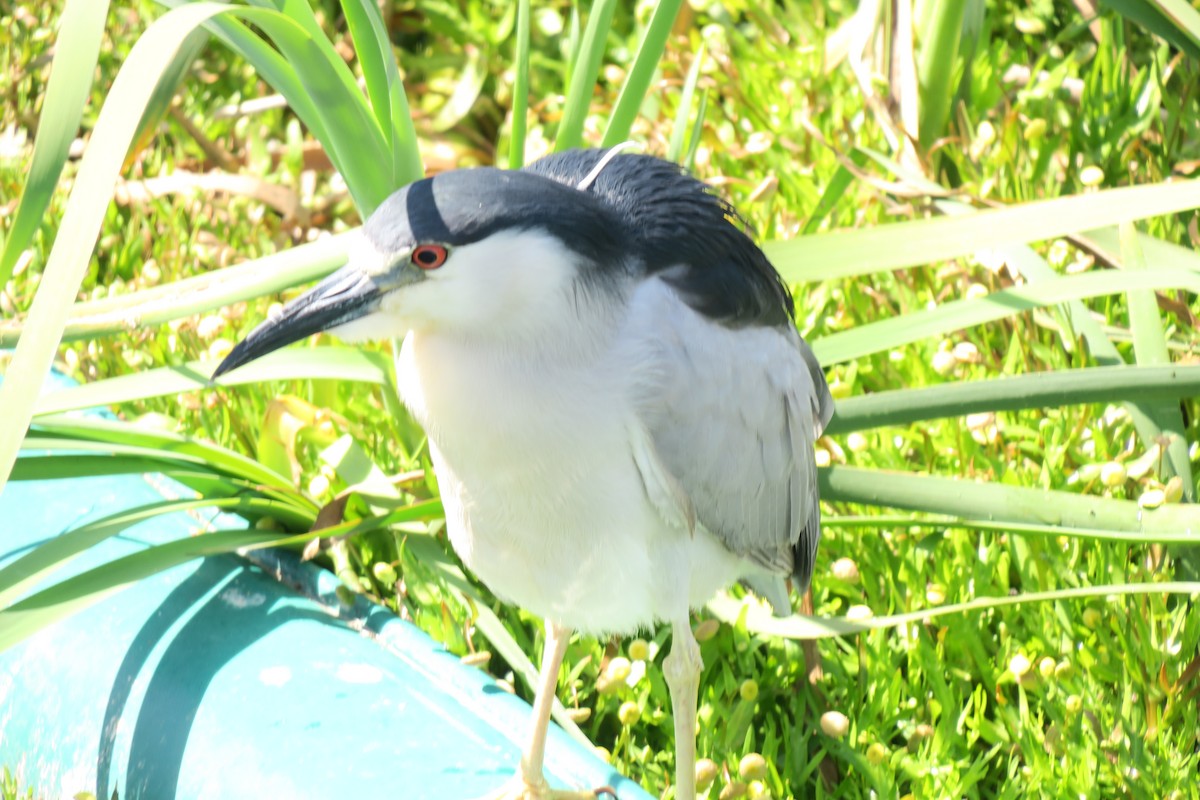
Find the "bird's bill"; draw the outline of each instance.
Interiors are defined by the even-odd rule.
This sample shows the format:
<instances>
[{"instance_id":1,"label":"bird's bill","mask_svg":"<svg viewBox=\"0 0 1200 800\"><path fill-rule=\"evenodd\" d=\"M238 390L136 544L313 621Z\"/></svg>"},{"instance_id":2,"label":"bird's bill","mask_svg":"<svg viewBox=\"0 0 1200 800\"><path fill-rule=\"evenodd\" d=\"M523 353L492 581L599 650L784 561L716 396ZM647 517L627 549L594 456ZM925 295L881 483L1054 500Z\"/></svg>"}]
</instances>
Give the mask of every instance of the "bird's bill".
<instances>
[{"instance_id":1,"label":"bird's bill","mask_svg":"<svg viewBox=\"0 0 1200 800\"><path fill-rule=\"evenodd\" d=\"M279 314L256 327L244 340L237 344L212 375L212 379L278 349L312 335L352 321L372 312L379 305L381 290L377 283L361 269L351 264L333 273L311 290L287 304Z\"/></svg>"}]
</instances>

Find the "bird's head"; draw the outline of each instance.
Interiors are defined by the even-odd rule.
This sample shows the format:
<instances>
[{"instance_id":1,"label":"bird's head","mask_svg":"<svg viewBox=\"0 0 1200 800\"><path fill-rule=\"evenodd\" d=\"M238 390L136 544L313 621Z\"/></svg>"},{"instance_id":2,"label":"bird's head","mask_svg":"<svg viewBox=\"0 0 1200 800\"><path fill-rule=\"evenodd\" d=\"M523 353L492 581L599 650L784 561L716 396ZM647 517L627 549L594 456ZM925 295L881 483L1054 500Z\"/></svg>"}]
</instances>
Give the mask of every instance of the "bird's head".
<instances>
[{"instance_id":1,"label":"bird's head","mask_svg":"<svg viewBox=\"0 0 1200 800\"><path fill-rule=\"evenodd\" d=\"M539 347L552 347L545 335L569 332L588 297L618 299L631 280L661 275L694 310L725 326L792 325L792 297L767 259L736 223L734 210L676 165L653 157L596 150L576 150L553 154L515 172L486 168L451 171L414 183L394 193L369 217L348 264L250 333L219 366L214 377L307 336L326 330L350 341L396 337L423 330L500 340L542 336ZM592 310L619 310L620 302L592 303Z\"/></svg>"},{"instance_id":2,"label":"bird's head","mask_svg":"<svg viewBox=\"0 0 1200 800\"><path fill-rule=\"evenodd\" d=\"M592 195L545 176L529 172L482 168L458 170L418 181L394 193L370 217L350 252L349 262L247 335L218 367L213 378L307 336L326 330L350 342L405 336L411 329L494 336L518 335L550 310L570 308L581 286L602 284L622 262L616 223L610 211Z\"/></svg>"}]
</instances>

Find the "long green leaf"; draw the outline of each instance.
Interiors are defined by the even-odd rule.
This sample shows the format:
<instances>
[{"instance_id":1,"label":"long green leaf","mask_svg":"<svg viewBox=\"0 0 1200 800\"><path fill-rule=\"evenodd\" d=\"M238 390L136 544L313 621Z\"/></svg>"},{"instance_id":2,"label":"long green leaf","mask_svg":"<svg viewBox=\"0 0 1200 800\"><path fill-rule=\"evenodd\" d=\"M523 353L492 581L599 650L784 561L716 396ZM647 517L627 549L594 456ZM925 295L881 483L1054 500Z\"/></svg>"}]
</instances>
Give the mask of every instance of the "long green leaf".
<instances>
[{"instance_id":1,"label":"long green leaf","mask_svg":"<svg viewBox=\"0 0 1200 800\"><path fill-rule=\"evenodd\" d=\"M392 169L379 168L392 163L390 148L351 72L316 23L311 7L300 0L283 0L284 13L261 7L224 6L225 18L206 19L204 24L232 49L247 59L261 76L283 96L325 148L336 168L345 178L358 210L365 218L399 186L392 179ZM155 0L177 11L205 4L188 0ZM275 48L233 17L241 17L257 26L274 43Z\"/></svg>"},{"instance_id":2,"label":"long green leaf","mask_svg":"<svg viewBox=\"0 0 1200 800\"><path fill-rule=\"evenodd\" d=\"M694 58L683 86L665 158L671 161L678 161L683 150L684 138L689 127L688 123L692 108L693 97L705 56L705 48L702 42Z\"/></svg>"},{"instance_id":3,"label":"long green leaf","mask_svg":"<svg viewBox=\"0 0 1200 800\"><path fill-rule=\"evenodd\" d=\"M1125 361L1102 327L1080 301L1072 300L1061 306L1067 327L1075 330L1083 337L1094 360L1101 365L1125 365ZM1043 258L1027 245L1015 244L998 247L997 252L1003 255L1008 266L1031 283L1056 278L1057 274ZM876 151L862 147L852 155L869 158L910 184L935 196L945 194L944 188ZM1155 250L1156 266L1171 266L1184 269L1200 270L1200 256L1176 246L1148 237L1144 242ZM1160 428L1151 417L1145 402L1135 396L1128 399L1125 404L1141 440L1149 445L1160 435ZM1103 248L1101 241L1108 243L1107 260L1116 260L1113 255L1120 247L1114 229L1087 232L1087 237L1076 236L1076 240L1096 248ZM935 206L948 215L955 216L978 213L978 209L955 200L940 199L935 201ZM1073 345L1073 339L1064 345Z\"/></svg>"},{"instance_id":4,"label":"long green leaf","mask_svg":"<svg viewBox=\"0 0 1200 800\"><path fill-rule=\"evenodd\" d=\"M1200 295L1200 275L1189 271L1167 268L1136 271L1104 271L1061 277L996 292L981 298L948 302L938 307L883 320L818 339L812 345L821 363L828 365L861 357L927 338L1005 318L1025 311L1083 298L1107 295L1135 289L1181 288Z\"/></svg>"},{"instance_id":5,"label":"long green leaf","mask_svg":"<svg viewBox=\"0 0 1200 800\"><path fill-rule=\"evenodd\" d=\"M68 157L70 146L79 128L81 118L92 84L92 75L96 66L109 4L108 0L67 0L62 12L58 38L32 154L29 173L0 257L0 288L8 282L20 253L27 247L41 222Z\"/></svg>"},{"instance_id":6,"label":"long green leaf","mask_svg":"<svg viewBox=\"0 0 1200 800\"><path fill-rule=\"evenodd\" d=\"M954 93L950 89L956 61L959 55L959 44L967 3L963 0L926 0L932 7L928 16L929 24L920 34L917 70L920 102L919 117L919 143L926 152L944 131Z\"/></svg>"},{"instance_id":7,"label":"long green leaf","mask_svg":"<svg viewBox=\"0 0 1200 800\"><path fill-rule=\"evenodd\" d=\"M48 540L0 569L0 607L6 607L17 597L37 582L84 551L147 520L167 514L210 508L256 516L276 516L289 510L282 504L262 498L241 497L166 500L121 511L87 523Z\"/></svg>"},{"instance_id":8,"label":"long green leaf","mask_svg":"<svg viewBox=\"0 0 1200 800\"><path fill-rule=\"evenodd\" d=\"M399 186L394 185L391 153L378 120L372 113L349 68L324 33L308 0L281 0L282 14L237 12L261 28L280 50L293 68L323 119L327 138L321 142L342 170L355 204L365 218Z\"/></svg>"},{"instance_id":9,"label":"long green leaf","mask_svg":"<svg viewBox=\"0 0 1200 800\"><path fill-rule=\"evenodd\" d=\"M1154 291L1142 289L1129 291L1128 296L1129 317L1136 361L1140 365L1164 365L1171 364L1166 335ZM1165 477L1179 475L1183 481L1186 496L1191 500L1194 496L1193 483L1185 427L1178 401L1166 401L1142 403L1142 408L1157 429L1169 438L1165 448ZM1126 269L1143 272L1147 267L1134 223L1124 223L1120 229L1122 255ZM1147 441L1158 438L1152 434Z\"/></svg>"},{"instance_id":10,"label":"long green leaf","mask_svg":"<svg viewBox=\"0 0 1200 800\"><path fill-rule=\"evenodd\" d=\"M662 57L675 20L683 0L660 0L656 5L641 41L633 63L626 77L608 122L601 146L612 147L628 139Z\"/></svg>"},{"instance_id":11,"label":"long green leaf","mask_svg":"<svg viewBox=\"0 0 1200 800\"><path fill-rule=\"evenodd\" d=\"M264 468L256 464L253 470L240 469L241 464L213 464L188 452L173 453L163 450L121 443L103 443L81 439L31 436L26 438L31 450L19 456L11 476L11 480L48 480L132 474L160 474L168 476L202 493L222 497L234 495L249 490L292 503L302 510L311 503L305 500L279 476L267 471L269 482L258 481L246 472L263 472Z\"/></svg>"},{"instance_id":12,"label":"long green leaf","mask_svg":"<svg viewBox=\"0 0 1200 800\"><path fill-rule=\"evenodd\" d=\"M682 159L682 165L689 171L693 171L695 164L695 158L702 140L705 119L707 114L709 93L707 89L701 93L695 118L692 127L687 150Z\"/></svg>"},{"instance_id":13,"label":"long green leaf","mask_svg":"<svg viewBox=\"0 0 1200 800\"><path fill-rule=\"evenodd\" d=\"M0 653L52 624L101 600L115 592L140 580L196 558L233 552L242 547L271 543L281 539L280 534L247 529L204 534L148 548L97 567L52 586L0 611Z\"/></svg>"},{"instance_id":14,"label":"long green leaf","mask_svg":"<svg viewBox=\"0 0 1200 800\"><path fill-rule=\"evenodd\" d=\"M571 67L571 78L563 115L555 139L555 150L560 151L581 146L583 131L604 52L617 0L593 0L586 27L578 55Z\"/></svg>"},{"instance_id":15,"label":"long green leaf","mask_svg":"<svg viewBox=\"0 0 1200 800\"><path fill-rule=\"evenodd\" d=\"M59 342L69 308L81 282L124 157L136 131L138 123L161 74L190 33L206 19L225 10L224 6L211 3L196 3L170 12L151 26L155 34L141 36L116 78L100 115L77 176L57 238L32 305L27 326L0 389L0 478L2 492L32 412L32 408Z\"/></svg>"},{"instance_id":16,"label":"long green leaf","mask_svg":"<svg viewBox=\"0 0 1200 800\"><path fill-rule=\"evenodd\" d=\"M332 346L290 348L274 352L256 361L253 369L235 371L218 379L215 386L231 386L268 381L301 380L331 380L391 385L390 358L379 352ZM98 407L210 388L209 377L217 365L215 361L195 361L181 366L157 368L50 392L37 399L34 414L41 415Z\"/></svg>"},{"instance_id":17,"label":"long green leaf","mask_svg":"<svg viewBox=\"0 0 1200 800\"><path fill-rule=\"evenodd\" d=\"M530 29L531 23L530 0L518 0L518 11L516 25L516 33L515 76L513 90L513 105L511 115L511 129L509 140L508 165L509 169L520 169L524 163L527 126L530 55Z\"/></svg>"},{"instance_id":18,"label":"long green leaf","mask_svg":"<svg viewBox=\"0 0 1200 800\"><path fill-rule=\"evenodd\" d=\"M1184 51L1193 59L1200 59L1200 12L1182 0L1100 0L1101 6L1107 7L1143 26L1148 30Z\"/></svg>"},{"instance_id":19,"label":"long green leaf","mask_svg":"<svg viewBox=\"0 0 1200 800\"><path fill-rule=\"evenodd\" d=\"M978 517L957 517L948 515L919 513L909 514L841 515L834 517L824 517L821 521L823 529L834 528L881 528L916 527L942 532L951 529L994 532L1049 537L1060 537L1089 540L1129 543L1131 534L1113 531L1098 527L1065 527L1047 523L999 521L983 519ZM1192 540L1187 538L1186 543L1190 544Z\"/></svg>"},{"instance_id":20,"label":"long green leaf","mask_svg":"<svg viewBox=\"0 0 1200 800\"><path fill-rule=\"evenodd\" d=\"M288 477L277 474L253 459L205 440L166 431L143 428L131 423L94 417L64 414L60 416L46 416L37 420L30 436L53 438L64 442L63 447L70 449L90 442L104 447L111 453L115 447L143 448L147 453L170 459L176 455L190 458L206 468L268 487L291 491L291 482Z\"/></svg>"},{"instance_id":21,"label":"long green leaf","mask_svg":"<svg viewBox=\"0 0 1200 800\"><path fill-rule=\"evenodd\" d=\"M1142 509L1136 502L1101 498L1077 494L939 477L843 467L831 467L817 470L822 500L854 503L957 516L965 519L982 518L998 523L1028 524L1083 530L1110 530L1109 537L1133 543L1200 543L1200 506L1169 504L1152 510Z\"/></svg>"},{"instance_id":22,"label":"long green leaf","mask_svg":"<svg viewBox=\"0 0 1200 800\"><path fill-rule=\"evenodd\" d=\"M1088 403L1107 403L1130 398L1141 401L1178 399L1184 397L1200 396L1200 366L1102 367L1031 374L980 381L965 381L915 389L893 390L839 400L827 433L838 434L891 425L904 425L921 420L991 411L1008 411Z\"/></svg>"},{"instance_id":23,"label":"long green leaf","mask_svg":"<svg viewBox=\"0 0 1200 800\"><path fill-rule=\"evenodd\" d=\"M795 282L825 280L922 265L1013 244L1041 241L1138 219L1180 212L1200 207L1200 179L1121 188L985 211L973 215L909 221L849 232L843 231L768 243L763 248L786 280Z\"/></svg>"},{"instance_id":24,"label":"long green leaf","mask_svg":"<svg viewBox=\"0 0 1200 800\"><path fill-rule=\"evenodd\" d=\"M1168 266L1187 269L1200 272L1200 252L1150 236L1140 236L1139 242L1147 263L1156 267L1164 267ZM1075 236L1075 240L1087 247L1098 250L1109 260L1120 260L1120 236L1118 227L1106 227L1083 232Z\"/></svg>"},{"instance_id":25,"label":"long green leaf","mask_svg":"<svg viewBox=\"0 0 1200 800\"><path fill-rule=\"evenodd\" d=\"M805 223L801 231L802 236L811 236L817 232L821 224L828 216L854 180L854 174L844 165L840 165L826 185L824 190L816 206ZM856 149L850 153L849 157L856 166L861 167L866 163L867 157L863 151Z\"/></svg>"},{"instance_id":26,"label":"long green leaf","mask_svg":"<svg viewBox=\"0 0 1200 800\"><path fill-rule=\"evenodd\" d=\"M159 125L167 114L182 82L186 77L199 54L209 42L211 36L203 27L194 30L186 37L170 63L158 79L154 90L142 114L134 140L133 154L138 151L155 137Z\"/></svg>"},{"instance_id":27,"label":"long green leaf","mask_svg":"<svg viewBox=\"0 0 1200 800\"><path fill-rule=\"evenodd\" d=\"M465 60L460 69L452 91L434 117L428 123L429 128L436 133L444 133L460 125L471 111L480 96L485 83L490 76L488 70L488 51L479 46L468 49Z\"/></svg>"},{"instance_id":28,"label":"long green leaf","mask_svg":"<svg viewBox=\"0 0 1200 800\"><path fill-rule=\"evenodd\" d=\"M389 37L379 10L379 5L372 0L342 0L342 6L363 74L372 108L390 151L389 178L394 187L402 186L421 177L423 170L416 134L406 96Z\"/></svg>"},{"instance_id":29,"label":"long green leaf","mask_svg":"<svg viewBox=\"0 0 1200 800\"><path fill-rule=\"evenodd\" d=\"M248 61L254 68L257 75L287 99L291 108L319 141L324 142L329 139L324 124L313 100L306 92L295 70L280 53L247 26L235 19L219 17L205 21L204 25L217 38ZM189 5L195 0L154 0L160 4L172 9ZM333 164L338 165L336 154L330 153Z\"/></svg>"},{"instance_id":30,"label":"long green leaf","mask_svg":"<svg viewBox=\"0 0 1200 800\"><path fill-rule=\"evenodd\" d=\"M1150 0L1170 21L1177 29L1188 37L1195 48L1194 57L1200 57L1200 11L1185 0Z\"/></svg>"},{"instance_id":31,"label":"long green leaf","mask_svg":"<svg viewBox=\"0 0 1200 800\"><path fill-rule=\"evenodd\" d=\"M147 473L159 473L173 477L182 482L184 477L212 480L222 477L218 471L208 469L205 465L182 459L173 459L154 453L139 455L121 455L107 452L102 454L80 455L23 455L19 457L11 473L11 481L37 481Z\"/></svg>"},{"instance_id":32,"label":"long green leaf","mask_svg":"<svg viewBox=\"0 0 1200 800\"><path fill-rule=\"evenodd\" d=\"M222 269L210 271L174 282L134 292L76 304L71 307L69 320L62 336L63 341L89 340L108 335L119 334L224 307L234 303L270 294L323 277L345 263L349 244L359 235L357 231L351 231ZM0 347L16 345L26 322L19 317L0 321Z\"/></svg>"}]
</instances>

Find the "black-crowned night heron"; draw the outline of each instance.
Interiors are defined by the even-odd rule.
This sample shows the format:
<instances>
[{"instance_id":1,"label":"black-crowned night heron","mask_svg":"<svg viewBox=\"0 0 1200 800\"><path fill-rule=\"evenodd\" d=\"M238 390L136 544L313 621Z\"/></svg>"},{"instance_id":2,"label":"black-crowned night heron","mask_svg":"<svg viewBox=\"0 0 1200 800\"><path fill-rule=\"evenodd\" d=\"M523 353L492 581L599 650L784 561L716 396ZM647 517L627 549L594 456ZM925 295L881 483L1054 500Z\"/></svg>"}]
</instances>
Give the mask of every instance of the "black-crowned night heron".
<instances>
[{"instance_id":1,"label":"black-crowned night heron","mask_svg":"<svg viewBox=\"0 0 1200 800\"><path fill-rule=\"evenodd\" d=\"M587 150L551 155L518 172L484 168L446 172L396 191L371 217L351 262L249 334L220 366L217 375L321 330L352 340L403 337L397 377L406 406L426 430L441 489L450 540L465 564L500 597L544 617L547 633L531 736L517 774L499 798L584 796L550 791L542 773L545 733L569 632L629 634L666 621L674 637L663 667L671 695L676 741L676 798L694 798L696 703L702 664L689 613L726 585L741 579L781 611L790 610L785 580L807 588L821 528L813 447L834 409L822 369L794 326L791 295L766 257L739 226L733 209L674 164L646 156Z\"/></svg>"}]
</instances>

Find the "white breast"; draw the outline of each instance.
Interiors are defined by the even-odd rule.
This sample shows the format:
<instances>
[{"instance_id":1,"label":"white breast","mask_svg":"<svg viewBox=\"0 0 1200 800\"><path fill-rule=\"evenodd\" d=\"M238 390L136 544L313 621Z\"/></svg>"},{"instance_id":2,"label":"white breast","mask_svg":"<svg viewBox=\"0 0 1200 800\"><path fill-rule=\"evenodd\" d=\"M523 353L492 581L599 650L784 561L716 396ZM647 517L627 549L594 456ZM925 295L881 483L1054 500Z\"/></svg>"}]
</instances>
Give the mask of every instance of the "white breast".
<instances>
[{"instance_id":1,"label":"white breast","mask_svg":"<svg viewBox=\"0 0 1200 800\"><path fill-rule=\"evenodd\" d=\"M557 356L532 362L520 347L414 332L406 338L397 367L403 398L429 435L452 543L466 565L500 597L570 627L595 633L631 631L662 619L678 619L742 573L743 564L701 529L694 534L667 521L649 501L631 449L630 428L639 424L630 401L637 364L611 364L618 356L595 330L585 346L573 350L569 342L557 342Z\"/></svg>"}]
</instances>

